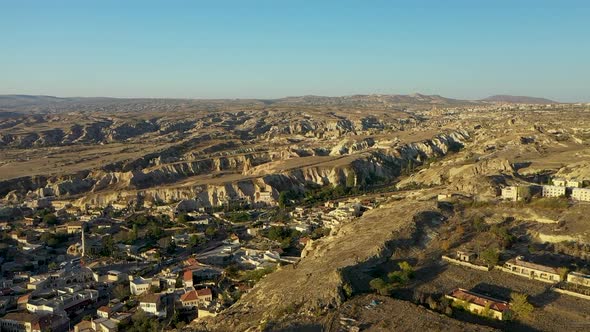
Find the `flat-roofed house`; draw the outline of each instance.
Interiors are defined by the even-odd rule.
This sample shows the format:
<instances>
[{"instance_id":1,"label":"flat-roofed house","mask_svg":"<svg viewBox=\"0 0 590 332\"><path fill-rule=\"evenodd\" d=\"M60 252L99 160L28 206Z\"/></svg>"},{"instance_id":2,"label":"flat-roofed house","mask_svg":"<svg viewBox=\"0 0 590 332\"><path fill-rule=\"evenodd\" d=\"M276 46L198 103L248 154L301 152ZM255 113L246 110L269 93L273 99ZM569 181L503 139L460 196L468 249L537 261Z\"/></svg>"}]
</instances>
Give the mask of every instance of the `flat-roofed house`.
<instances>
[{"instance_id":1,"label":"flat-roofed house","mask_svg":"<svg viewBox=\"0 0 590 332\"><path fill-rule=\"evenodd\" d=\"M582 188L573 188L572 191L571 198L575 200L582 201L586 201L586 202L590 201L590 189Z\"/></svg>"},{"instance_id":2,"label":"flat-roofed house","mask_svg":"<svg viewBox=\"0 0 590 332\"><path fill-rule=\"evenodd\" d=\"M531 278L538 279L544 281L556 283L561 281L561 277L559 273L556 268L551 267L526 261L520 256L509 260L504 264L504 268L505 268L516 274Z\"/></svg>"},{"instance_id":3,"label":"flat-roofed house","mask_svg":"<svg viewBox=\"0 0 590 332\"><path fill-rule=\"evenodd\" d=\"M590 275L577 272L569 272L567 276L567 282L570 283L588 287L590 287Z\"/></svg>"},{"instance_id":4,"label":"flat-roofed house","mask_svg":"<svg viewBox=\"0 0 590 332\"><path fill-rule=\"evenodd\" d=\"M565 187L567 185L567 181L565 179L561 178L554 178L552 181L553 185L556 186Z\"/></svg>"},{"instance_id":5,"label":"flat-roofed house","mask_svg":"<svg viewBox=\"0 0 590 332\"><path fill-rule=\"evenodd\" d=\"M470 251L466 250L457 250L457 259L467 262L473 262L477 257L478 256L474 253Z\"/></svg>"},{"instance_id":6,"label":"flat-roofed house","mask_svg":"<svg viewBox=\"0 0 590 332\"><path fill-rule=\"evenodd\" d=\"M139 295L144 293L148 291L151 285L152 280L150 279L145 279L141 277L135 277L137 278L132 278L130 281L130 291L132 295Z\"/></svg>"},{"instance_id":7,"label":"flat-roofed house","mask_svg":"<svg viewBox=\"0 0 590 332\"><path fill-rule=\"evenodd\" d=\"M508 303L504 301L496 299L463 289L458 288L445 295L445 297L453 301L453 303L461 303L467 310L480 315L485 314L485 310L488 310L488 314L495 319L503 320L505 314L510 308Z\"/></svg>"},{"instance_id":8,"label":"flat-roofed house","mask_svg":"<svg viewBox=\"0 0 590 332\"><path fill-rule=\"evenodd\" d=\"M566 195L566 187L564 186L558 186L544 185L542 188L542 196L551 198L558 197L562 197Z\"/></svg>"},{"instance_id":9,"label":"flat-roofed house","mask_svg":"<svg viewBox=\"0 0 590 332\"><path fill-rule=\"evenodd\" d=\"M73 221L75 222L71 222L66 225L68 234L81 233L83 228L85 224L85 222L81 221Z\"/></svg>"},{"instance_id":10,"label":"flat-roofed house","mask_svg":"<svg viewBox=\"0 0 590 332\"><path fill-rule=\"evenodd\" d=\"M567 180L567 185L565 186L572 188L578 188L582 187L582 181L575 179L569 179L571 180Z\"/></svg>"},{"instance_id":11,"label":"flat-roofed house","mask_svg":"<svg viewBox=\"0 0 590 332\"><path fill-rule=\"evenodd\" d=\"M68 327L69 319L62 316L52 315L44 315L22 312L13 312L5 315L4 317L0 318L0 331L15 332L53 331L67 331Z\"/></svg>"},{"instance_id":12,"label":"flat-roofed house","mask_svg":"<svg viewBox=\"0 0 590 332\"><path fill-rule=\"evenodd\" d=\"M508 186L501 189L501 198L506 200L515 201L519 201L518 188L517 186Z\"/></svg>"}]
</instances>

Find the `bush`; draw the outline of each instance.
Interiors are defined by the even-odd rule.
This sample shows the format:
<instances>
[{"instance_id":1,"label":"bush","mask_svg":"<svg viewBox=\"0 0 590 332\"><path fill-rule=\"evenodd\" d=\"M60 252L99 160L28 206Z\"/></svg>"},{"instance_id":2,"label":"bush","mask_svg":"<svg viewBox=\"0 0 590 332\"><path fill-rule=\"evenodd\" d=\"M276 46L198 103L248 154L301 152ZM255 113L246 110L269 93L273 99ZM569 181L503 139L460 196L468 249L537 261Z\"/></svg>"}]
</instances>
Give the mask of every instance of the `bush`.
<instances>
[{"instance_id":1,"label":"bush","mask_svg":"<svg viewBox=\"0 0 590 332\"><path fill-rule=\"evenodd\" d=\"M385 296L389 296L394 288L402 286L406 284L410 280L414 277L414 272L413 267L408 263L404 261L398 263L400 270L391 272L387 276L387 280L380 278L375 278L370 281L369 286L379 294Z\"/></svg>"},{"instance_id":2,"label":"bush","mask_svg":"<svg viewBox=\"0 0 590 332\"><path fill-rule=\"evenodd\" d=\"M374 278L376 279L372 279L369 283L369 286L379 294L385 296L389 296L391 291L391 286L381 278Z\"/></svg>"},{"instance_id":3,"label":"bush","mask_svg":"<svg viewBox=\"0 0 590 332\"><path fill-rule=\"evenodd\" d=\"M520 293L513 292L511 294L510 309L514 314L516 318L520 319L524 319L528 318L534 309L534 308L528 301L528 295Z\"/></svg>"},{"instance_id":4,"label":"bush","mask_svg":"<svg viewBox=\"0 0 590 332\"><path fill-rule=\"evenodd\" d=\"M288 248L296 238L298 238L301 234L299 231L292 229L286 227L272 226L269 230L266 236L269 239L280 243L282 248Z\"/></svg>"},{"instance_id":5,"label":"bush","mask_svg":"<svg viewBox=\"0 0 590 332\"><path fill-rule=\"evenodd\" d=\"M53 214L47 214L43 216L43 222L50 226L58 224L59 222L58 218Z\"/></svg>"},{"instance_id":6,"label":"bush","mask_svg":"<svg viewBox=\"0 0 590 332\"><path fill-rule=\"evenodd\" d=\"M494 266L498 264L499 260L499 251L495 248L491 247L480 253L480 256L483 261L489 266Z\"/></svg>"},{"instance_id":7,"label":"bush","mask_svg":"<svg viewBox=\"0 0 590 332\"><path fill-rule=\"evenodd\" d=\"M353 291L352 287L349 283L345 283L343 286L343 290L346 297L348 298L352 297L353 293Z\"/></svg>"},{"instance_id":8,"label":"bush","mask_svg":"<svg viewBox=\"0 0 590 332\"><path fill-rule=\"evenodd\" d=\"M498 240L502 248L508 248L515 242L516 238L514 235L510 234L510 233L506 227L494 225L490 230Z\"/></svg>"},{"instance_id":9,"label":"bush","mask_svg":"<svg viewBox=\"0 0 590 332\"><path fill-rule=\"evenodd\" d=\"M241 223L251 221L252 219L251 215L247 212L243 211L241 212L236 212L230 213L227 217L228 220L235 223Z\"/></svg>"},{"instance_id":10,"label":"bush","mask_svg":"<svg viewBox=\"0 0 590 332\"><path fill-rule=\"evenodd\" d=\"M243 281L248 281L257 282L261 280L264 276L274 271L274 268L265 268L263 269L251 270L243 272L241 279Z\"/></svg>"}]
</instances>

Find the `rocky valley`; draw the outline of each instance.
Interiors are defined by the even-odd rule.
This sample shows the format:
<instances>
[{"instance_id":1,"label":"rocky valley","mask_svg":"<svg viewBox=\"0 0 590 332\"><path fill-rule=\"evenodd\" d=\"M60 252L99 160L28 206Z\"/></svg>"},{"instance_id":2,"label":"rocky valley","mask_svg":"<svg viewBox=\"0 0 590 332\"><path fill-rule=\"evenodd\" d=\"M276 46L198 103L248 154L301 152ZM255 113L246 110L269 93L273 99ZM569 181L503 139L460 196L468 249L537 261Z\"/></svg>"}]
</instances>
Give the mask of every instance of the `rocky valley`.
<instances>
[{"instance_id":1,"label":"rocky valley","mask_svg":"<svg viewBox=\"0 0 590 332\"><path fill-rule=\"evenodd\" d=\"M561 323L580 327L590 316L585 300L555 293L542 284L529 285L519 277L502 271L502 263L524 253L543 262L567 261L568 269L589 269L590 232L587 224L588 202L545 197L544 184L564 178L586 186L590 176L590 106L586 104L525 104L499 100L465 101L416 94L407 96L377 95L329 98L312 96L267 100L58 99L25 96L0 98L0 199L7 219L17 221L28 212L19 208L23 204L35 209L50 206L58 210L111 218L127 231L143 232L135 223L138 214L171 213L163 223L182 219L183 225L169 224L166 229L178 233L198 230L186 224L187 214L201 213L216 221L219 229L206 238L211 246L186 249L201 262L207 260L209 250L233 237L245 238L254 248L282 246L289 254L271 269L264 264L264 273L251 288L230 301L226 297L233 294L227 280L242 288L245 281L231 274L234 263L212 264L226 269L214 285L223 307L213 317L197 318L182 329L210 331L378 331L422 329L433 330L557 330ZM462 288L508 301L513 291L528 295L535 315L523 315L508 322L471 315L444 296ZM307 208L322 217L336 213L326 209L350 204L352 216L318 226L317 221L304 221ZM474 252L479 260L473 271L440 259L464 251ZM266 233L261 240L256 233L297 227L301 240L274 238ZM507 199L506 188L520 188L514 199ZM241 224L233 219L238 212L252 224ZM563 310L568 310L568 321L564 321Z\"/></svg>"}]
</instances>

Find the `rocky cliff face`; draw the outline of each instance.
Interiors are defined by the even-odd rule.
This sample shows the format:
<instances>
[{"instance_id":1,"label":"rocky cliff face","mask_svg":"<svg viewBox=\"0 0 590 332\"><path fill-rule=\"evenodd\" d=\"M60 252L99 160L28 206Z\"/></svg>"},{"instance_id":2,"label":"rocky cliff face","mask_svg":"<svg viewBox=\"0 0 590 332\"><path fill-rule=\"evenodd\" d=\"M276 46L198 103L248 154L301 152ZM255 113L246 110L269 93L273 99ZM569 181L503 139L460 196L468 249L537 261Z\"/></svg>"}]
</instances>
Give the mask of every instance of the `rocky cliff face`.
<instances>
[{"instance_id":1,"label":"rocky cliff face","mask_svg":"<svg viewBox=\"0 0 590 332\"><path fill-rule=\"evenodd\" d=\"M443 156L453 149L463 145L469 134L463 130L446 134L438 135L432 139L383 149L369 149L375 144L371 138L355 142L338 143L332 150L337 150L344 154L346 159L330 160L324 163L308 165L272 172L266 169L253 175L249 172L251 168L280 157L266 152L257 152L190 161L173 162L125 172L100 170L79 173L72 176L29 179L24 181L6 181L1 185L4 189L3 195L19 193L24 196L27 192L41 196L67 196L86 195L77 201L79 205L104 206L112 202L134 200L140 197L147 197L160 202L169 202L187 199L195 199L203 206L216 206L228 201L239 200L255 202L260 192L279 192L287 190L301 191L307 183L314 183L320 185L346 185L346 178L353 177L357 184L371 183L378 179L391 179L400 175L401 170L409 164L418 165L430 158ZM234 173L235 180L224 180L224 172ZM220 178L199 176L220 173Z\"/></svg>"}]
</instances>

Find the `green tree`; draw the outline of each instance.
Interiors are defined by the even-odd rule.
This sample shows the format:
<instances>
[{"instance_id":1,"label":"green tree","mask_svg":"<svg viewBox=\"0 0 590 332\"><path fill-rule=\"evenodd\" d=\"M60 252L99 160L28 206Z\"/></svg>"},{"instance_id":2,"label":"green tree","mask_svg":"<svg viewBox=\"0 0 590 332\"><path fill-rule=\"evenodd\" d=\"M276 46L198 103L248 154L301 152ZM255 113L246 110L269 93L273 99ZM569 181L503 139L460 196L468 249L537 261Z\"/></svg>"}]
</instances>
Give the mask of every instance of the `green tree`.
<instances>
[{"instance_id":1,"label":"green tree","mask_svg":"<svg viewBox=\"0 0 590 332\"><path fill-rule=\"evenodd\" d=\"M499 240L499 244L500 244L502 248L509 248L516 239L516 237L509 232L507 228L502 226L494 225L491 229L492 234Z\"/></svg>"},{"instance_id":2,"label":"green tree","mask_svg":"<svg viewBox=\"0 0 590 332\"><path fill-rule=\"evenodd\" d=\"M47 214L43 216L43 222L50 226L52 226L58 224L59 221L57 217L53 214Z\"/></svg>"},{"instance_id":3,"label":"green tree","mask_svg":"<svg viewBox=\"0 0 590 332\"><path fill-rule=\"evenodd\" d=\"M178 215L176 219L178 221L176 222L182 223L186 223L188 221L188 217L187 214L183 213L182 213Z\"/></svg>"},{"instance_id":4,"label":"green tree","mask_svg":"<svg viewBox=\"0 0 590 332\"><path fill-rule=\"evenodd\" d=\"M190 246L194 247L199 245L205 242L205 239L197 235L191 235L189 239L189 242Z\"/></svg>"},{"instance_id":5,"label":"green tree","mask_svg":"<svg viewBox=\"0 0 590 332\"><path fill-rule=\"evenodd\" d=\"M281 191L283 192L280 192L278 200L278 204L281 209L284 209L286 206L288 202L287 193L286 191Z\"/></svg>"},{"instance_id":6,"label":"green tree","mask_svg":"<svg viewBox=\"0 0 590 332\"><path fill-rule=\"evenodd\" d=\"M398 263L399 271L390 272L388 275L389 280L392 284L396 286L400 286L405 284L414 277L414 273L413 268L407 261L403 261Z\"/></svg>"},{"instance_id":7,"label":"green tree","mask_svg":"<svg viewBox=\"0 0 590 332\"><path fill-rule=\"evenodd\" d=\"M167 254L171 255L176 251L177 247L176 243L174 241L170 241L166 248L165 249Z\"/></svg>"},{"instance_id":8,"label":"green tree","mask_svg":"<svg viewBox=\"0 0 590 332\"><path fill-rule=\"evenodd\" d=\"M491 303L489 302L487 302L481 312L480 315L487 318L493 318L493 313L491 309Z\"/></svg>"},{"instance_id":9,"label":"green tree","mask_svg":"<svg viewBox=\"0 0 590 332\"><path fill-rule=\"evenodd\" d=\"M569 271L570 270L566 267L561 267L557 269L557 270L560 276L561 280L565 280L567 279L567 275Z\"/></svg>"},{"instance_id":10,"label":"green tree","mask_svg":"<svg viewBox=\"0 0 590 332\"><path fill-rule=\"evenodd\" d=\"M347 298L351 298L353 294L353 289L350 283L345 283L343 286L343 291Z\"/></svg>"},{"instance_id":11,"label":"green tree","mask_svg":"<svg viewBox=\"0 0 590 332\"><path fill-rule=\"evenodd\" d=\"M346 187L351 188L355 187L356 183L356 177L354 173L352 172L351 172L347 175L346 180Z\"/></svg>"},{"instance_id":12,"label":"green tree","mask_svg":"<svg viewBox=\"0 0 590 332\"><path fill-rule=\"evenodd\" d=\"M518 197L526 202L528 202L530 201L532 196L531 194L531 190L529 186L518 186L517 189L517 193Z\"/></svg>"},{"instance_id":13,"label":"green tree","mask_svg":"<svg viewBox=\"0 0 590 332\"><path fill-rule=\"evenodd\" d=\"M239 275L240 270L237 265L233 264L231 264L224 269L224 273L228 278L233 279L237 278Z\"/></svg>"},{"instance_id":14,"label":"green tree","mask_svg":"<svg viewBox=\"0 0 590 332\"><path fill-rule=\"evenodd\" d=\"M205 231L205 235L209 237L210 238L214 237L218 232L217 230L218 229L213 226L208 226Z\"/></svg>"},{"instance_id":15,"label":"green tree","mask_svg":"<svg viewBox=\"0 0 590 332\"><path fill-rule=\"evenodd\" d=\"M369 286L379 294L385 296L389 296L391 292L391 288L389 284L382 279L380 278L374 278L376 279L372 279L369 283Z\"/></svg>"},{"instance_id":16,"label":"green tree","mask_svg":"<svg viewBox=\"0 0 590 332\"><path fill-rule=\"evenodd\" d=\"M511 295L510 307L511 311L515 314L516 318L521 319L527 319L533 311L534 307L528 302L528 295L520 293L513 292Z\"/></svg>"},{"instance_id":17,"label":"green tree","mask_svg":"<svg viewBox=\"0 0 590 332\"><path fill-rule=\"evenodd\" d=\"M128 283L121 283L123 284L119 284L113 289L112 294L114 298L121 300L126 298L130 295L130 291Z\"/></svg>"},{"instance_id":18,"label":"green tree","mask_svg":"<svg viewBox=\"0 0 590 332\"><path fill-rule=\"evenodd\" d=\"M499 260L499 253L497 249L492 247L491 247L481 252L480 256L485 263L489 266L494 266L498 264Z\"/></svg>"}]
</instances>

